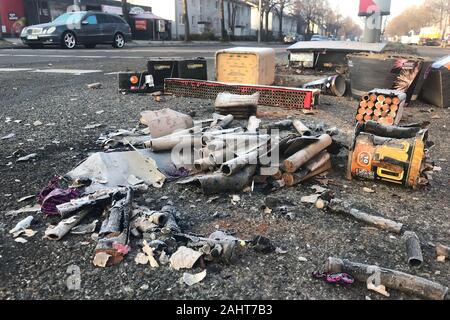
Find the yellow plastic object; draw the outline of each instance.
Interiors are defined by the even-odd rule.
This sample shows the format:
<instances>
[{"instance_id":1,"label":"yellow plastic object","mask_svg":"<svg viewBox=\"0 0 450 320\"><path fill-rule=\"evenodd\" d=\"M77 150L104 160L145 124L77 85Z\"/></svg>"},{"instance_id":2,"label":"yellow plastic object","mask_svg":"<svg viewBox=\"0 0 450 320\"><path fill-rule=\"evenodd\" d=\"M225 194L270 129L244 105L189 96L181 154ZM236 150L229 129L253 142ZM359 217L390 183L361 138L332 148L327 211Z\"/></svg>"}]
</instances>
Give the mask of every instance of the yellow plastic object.
<instances>
[{"instance_id":1,"label":"yellow plastic object","mask_svg":"<svg viewBox=\"0 0 450 320\"><path fill-rule=\"evenodd\" d=\"M424 143L421 137L417 137L412 139L389 139L385 142L376 146L373 141L374 135L363 133L356 138L354 149L349 155L349 166L351 177L356 177L364 179L380 180L412 187L415 188L419 180L421 167L424 156Z\"/></svg>"},{"instance_id":2,"label":"yellow plastic object","mask_svg":"<svg viewBox=\"0 0 450 320\"><path fill-rule=\"evenodd\" d=\"M242 48L238 47L229 49L221 50L216 53L216 77L218 82L246 84L261 85L272 85L275 80L275 50L271 48Z\"/></svg>"}]
</instances>

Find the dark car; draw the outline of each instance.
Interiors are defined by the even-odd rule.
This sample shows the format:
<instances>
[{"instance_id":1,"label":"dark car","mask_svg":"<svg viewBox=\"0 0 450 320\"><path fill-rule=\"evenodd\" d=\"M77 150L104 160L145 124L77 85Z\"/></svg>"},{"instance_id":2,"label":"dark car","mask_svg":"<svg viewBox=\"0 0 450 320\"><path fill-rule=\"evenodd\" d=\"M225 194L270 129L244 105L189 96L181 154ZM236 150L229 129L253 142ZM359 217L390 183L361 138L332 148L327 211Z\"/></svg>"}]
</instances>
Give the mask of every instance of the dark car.
<instances>
[{"instance_id":1,"label":"dark car","mask_svg":"<svg viewBox=\"0 0 450 320\"><path fill-rule=\"evenodd\" d=\"M283 42L286 44L288 44L295 43L300 41L304 41L304 37L303 35L295 34L288 34L283 38Z\"/></svg>"},{"instance_id":2,"label":"dark car","mask_svg":"<svg viewBox=\"0 0 450 320\"><path fill-rule=\"evenodd\" d=\"M77 44L82 44L88 48L93 48L98 44L112 44L113 47L118 48L124 47L125 43L131 39L131 28L120 16L104 13L87 11L89 12L72 12L63 14L50 23L35 25L27 27L23 29L20 37L23 43L31 47L41 47L44 45L59 45L64 48L69 49L75 48Z\"/></svg>"}]
</instances>

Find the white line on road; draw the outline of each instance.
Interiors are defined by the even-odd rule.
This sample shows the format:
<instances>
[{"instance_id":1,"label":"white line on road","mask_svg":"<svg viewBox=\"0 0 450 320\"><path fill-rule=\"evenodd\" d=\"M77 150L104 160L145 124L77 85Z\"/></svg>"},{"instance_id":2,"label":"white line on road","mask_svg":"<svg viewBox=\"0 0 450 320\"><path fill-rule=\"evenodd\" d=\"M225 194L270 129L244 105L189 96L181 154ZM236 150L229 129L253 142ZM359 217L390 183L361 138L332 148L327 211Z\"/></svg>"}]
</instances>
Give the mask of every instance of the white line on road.
<instances>
[{"instance_id":1,"label":"white line on road","mask_svg":"<svg viewBox=\"0 0 450 320\"><path fill-rule=\"evenodd\" d=\"M25 68L0 68L0 72L12 72L25 71L29 71L33 69Z\"/></svg>"},{"instance_id":2,"label":"white line on road","mask_svg":"<svg viewBox=\"0 0 450 320\"><path fill-rule=\"evenodd\" d=\"M101 70L86 70L68 69L38 69L30 72L37 73L54 73L69 74L78 75L92 73L98 73L103 71Z\"/></svg>"}]
</instances>

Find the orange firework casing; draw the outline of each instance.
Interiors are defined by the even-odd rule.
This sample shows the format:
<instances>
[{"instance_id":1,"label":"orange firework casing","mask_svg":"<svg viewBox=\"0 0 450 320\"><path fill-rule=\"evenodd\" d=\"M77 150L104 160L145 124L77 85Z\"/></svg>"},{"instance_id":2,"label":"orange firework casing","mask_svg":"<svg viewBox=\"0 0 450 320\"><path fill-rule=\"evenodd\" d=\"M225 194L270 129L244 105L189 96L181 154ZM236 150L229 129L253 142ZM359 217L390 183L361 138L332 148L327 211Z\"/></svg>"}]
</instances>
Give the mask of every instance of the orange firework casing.
<instances>
[{"instance_id":1,"label":"orange firework casing","mask_svg":"<svg viewBox=\"0 0 450 320\"><path fill-rule=\"evenodd\" d=\"M372 134L364 133L360 133L355 139L353 151L349 155L349 163L348 172L349 178L356 178L385 181L402 185L414 188L418 185L422 165L425 155L425 145L423 140L423 136L418 135L417 137L408 139L398 139L378 137Z\"/></svg>"}]
</instances>

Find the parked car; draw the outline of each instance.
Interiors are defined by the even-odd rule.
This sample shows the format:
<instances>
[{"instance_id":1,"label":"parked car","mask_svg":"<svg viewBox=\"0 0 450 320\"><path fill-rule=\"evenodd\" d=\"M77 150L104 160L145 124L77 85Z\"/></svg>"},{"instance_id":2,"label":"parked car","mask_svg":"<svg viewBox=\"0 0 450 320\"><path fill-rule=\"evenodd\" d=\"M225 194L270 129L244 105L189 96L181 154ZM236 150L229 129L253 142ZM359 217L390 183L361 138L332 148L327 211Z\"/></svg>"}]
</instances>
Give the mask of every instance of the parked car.
<instances>
[{"instance_id":1,"label":"parked car","mask_svg":"<svg viewBox=\"0 0 450 320\"><path fill-rule=\"evenodd\" d=\"M88 48L93 48L98 44L111 44L116 48L122 48L127 41L131 40L131 29L127 22L119 16L100 12L81 11L77 12L64 13L53 21L49 23L30 26L23 29L20 37L23 43L31 47L41 47L44 45L59 45L63 48L72 49L81 44Z\"/></svg>"},{"instance_id":2,"label":"parked car","mask_svg":"<svg viewBox=\"0 0 450 320\"><path fill-rule=\"evenodd\" d=\"M304 37L303 35L295 34L289 34L285 36L283 40L284 43L287 44L295 43L300 41L304 41Z\"/></svg>"},{"instance_id":3,"label":"parked car","mask_svg":"<svg viewBox=\"0 0 450 320\"><path fill-rule=\"evenodd\" d=\"M311 41L327 41L329 40L328 37L320 35L316 35L318 34L314 35L313 35L311 39Z\"/></svg>"}]
</instances>

